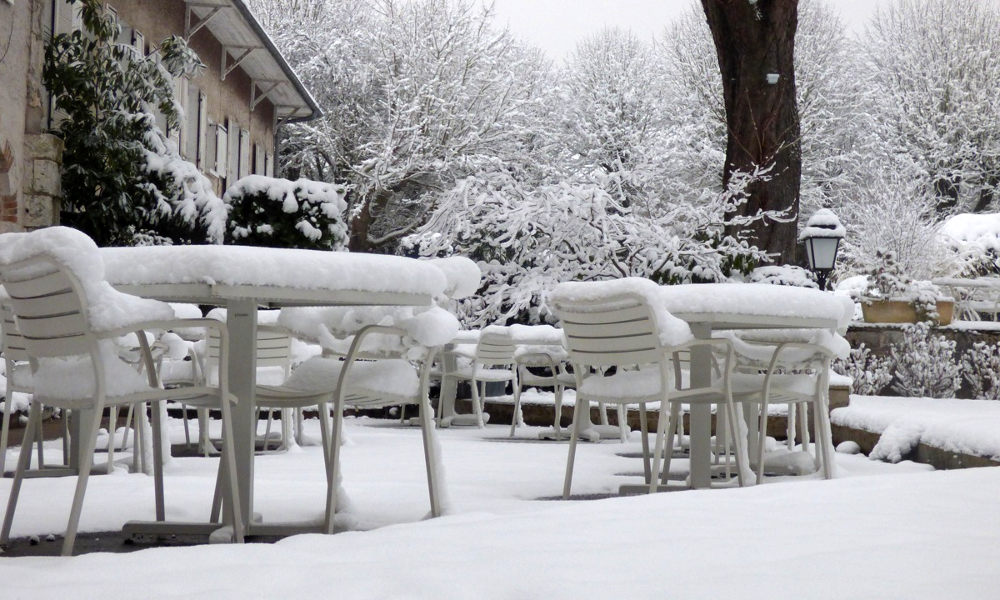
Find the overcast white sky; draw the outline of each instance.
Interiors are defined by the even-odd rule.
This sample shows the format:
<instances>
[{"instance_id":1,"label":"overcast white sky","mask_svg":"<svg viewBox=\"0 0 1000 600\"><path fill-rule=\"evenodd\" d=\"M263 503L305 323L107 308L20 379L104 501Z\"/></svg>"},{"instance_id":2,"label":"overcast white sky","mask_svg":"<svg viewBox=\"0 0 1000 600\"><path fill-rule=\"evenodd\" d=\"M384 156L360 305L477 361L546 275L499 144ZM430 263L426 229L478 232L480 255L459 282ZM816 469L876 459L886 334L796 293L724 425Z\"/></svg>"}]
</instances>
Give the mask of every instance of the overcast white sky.
<instances>
[{"instance_id":1,"label":"overcast white sky","mask_svg":"<svg viewBox=\"0 0 1000 600\"><path fill-rule=\"evenodd\" d=\"M616 26L631 30L638 36L650 39L659 34L665 26L695 3L700 6L699 0L495 0L495 9L499 23L506 23L517 36L541 48L553 59L562 59L572 50L580 39L607 26ZM862 26L877 6L888 0L830 0L851 28Z\"/></svg>"}]
</instances>

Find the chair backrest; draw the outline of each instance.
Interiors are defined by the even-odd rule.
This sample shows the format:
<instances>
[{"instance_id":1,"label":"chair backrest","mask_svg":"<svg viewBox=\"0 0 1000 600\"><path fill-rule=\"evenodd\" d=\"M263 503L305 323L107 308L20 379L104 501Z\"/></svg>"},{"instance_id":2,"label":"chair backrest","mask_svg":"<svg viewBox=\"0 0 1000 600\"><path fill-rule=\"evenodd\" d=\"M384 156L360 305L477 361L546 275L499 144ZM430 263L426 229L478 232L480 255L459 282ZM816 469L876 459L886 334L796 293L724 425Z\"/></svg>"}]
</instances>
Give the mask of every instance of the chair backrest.
<instances>
[{"instance_id":1,"label":"chair backrest","mask_svg":"<svg viewBox=\"0 0 1000 600\"><path fill-rule=\"evenodd\" d=\"M512 365L516 362L514 356L516 347L511 333L507 327L492 326L482 329L477 345L475 358L476 362L485 366Z\"/></svg>"},{"instance_id":2,"label":"chair backrest","mask_svg":"<svg viewBox=\"0 0 1000 600\"><path fill-rule=\"evenodd\" d=\"M564 330L570 362L577 365L601 367L638 365L659 362L664 358L653 311L643 296L630 293L611 293L603 296L590 295L585 299L553 299L551 305Z\"/></svg>"},{"instance_id":3,"label":"chair backrest","mask_svg":"<svg viewBox=\"0 0 1000 600\"><path fill-rule=\"evenodd\" d=\"M36 358L70 356L87 354L94 348L87 313L86 301L79 280L70 272L44 253L20 261L0 266L0 278L10 299L10 305L16 318L16 325L21 335L26 353Z\"/></svg>"},{"instance_id":4,"label":"chair backrest","mask_svg":"<svg viewBox=\"0 0 1000 600\"><path fill-rule=\"evenodd\" d=\"M263 326L258 328L256 339L257 367L279 367L283 369L286 377L290 374L291 354L291 336L285 331ZM211 331L206 340L206 368L209 373L218 366L220 357L220 337Z\"/></svg>"},{"instance_id":5,"label":"chair backrest","mask_svg":"<svg viewBox=\"0 0 1000 600\"><path fill-rule=\"evenodd\" d=\"M9 305L5 304L0 307L0 312L2 312L2 351L6 359L13 362L25 362L29 360L29 356L26 349L25 342L17 326L13 310Z\"/></svg>"}]
</instances>

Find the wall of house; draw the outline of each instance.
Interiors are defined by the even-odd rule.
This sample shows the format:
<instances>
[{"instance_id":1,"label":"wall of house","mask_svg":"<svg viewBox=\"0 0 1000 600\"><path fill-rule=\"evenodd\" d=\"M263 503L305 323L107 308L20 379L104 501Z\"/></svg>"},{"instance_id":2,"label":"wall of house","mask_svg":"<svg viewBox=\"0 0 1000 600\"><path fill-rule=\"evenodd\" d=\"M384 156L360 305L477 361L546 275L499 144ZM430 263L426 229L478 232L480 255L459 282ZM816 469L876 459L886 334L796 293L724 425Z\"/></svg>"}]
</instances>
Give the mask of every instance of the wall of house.
<instances>
[{"instance_id":1,"label":"wall of house","mask_svg":"<svg viewBox=\"0 0 1000 600\"><path fill-rule=\"evenodd\" d=\"M60 178L62 147L59 138L43 133L45 109L41 80L44 40L50 0L0 0L0 120L0 233L57 224L61 191Z\"/></svg>"},{"instance_id":2,"label":"wall of house","mask_svg":"<svg viewBox=\"0 0 1000 600\"><path fill-rule=\"evenodd\" d=\"M218 126L226 127L229 146L239 148L239 133L242 129L248 133L249 168L239 169L245 173L263 172L263 158L255 159L255 147L260 155L274 156L275 107L267 100L260 102L254 111L250 110L251 80L239 67L230 73L223 82L221 75L222 47L206 26L196 32L189 41L190 47L195 50L206 67L199 76L194 78L179 90L179 95L185 100L186 122L180 134L180 149L185 158L197 163L215 184L220 196L224 191L224 187L238 179L232 174L234 153L230 152L225 170L216 161ZM181 0L160 0L156 2L145 0L111 0L107 3L114 8L125 30L122 35L131 35L131 29L141 32L148 48L158 44L171 35L183 35L185 24L185 3ZM205 95L208 128L201 133L205 139L201 144L202 159L198 159L198 145L189 140L198 123L198 91ZM222 170L227 176L224 180L221 176Z\"/></svg>"}]
</instances>

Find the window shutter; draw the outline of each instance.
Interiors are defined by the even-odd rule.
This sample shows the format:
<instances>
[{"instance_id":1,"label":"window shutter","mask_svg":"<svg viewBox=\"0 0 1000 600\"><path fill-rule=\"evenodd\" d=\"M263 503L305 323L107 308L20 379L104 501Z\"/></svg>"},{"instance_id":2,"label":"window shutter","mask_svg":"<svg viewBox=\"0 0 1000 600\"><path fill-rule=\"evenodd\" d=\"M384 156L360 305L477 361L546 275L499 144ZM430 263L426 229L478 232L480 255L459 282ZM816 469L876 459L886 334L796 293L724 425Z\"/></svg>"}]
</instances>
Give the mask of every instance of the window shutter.
<instances>
[{"instance_id":1,"label":"window shutter","mask_svg":"<svg viewBox=\"0 0 1000 600\"><path fill-rule=\"evenodd\" d=\"M228 131L226 125L220 122L216 126L216 143L215 170L220 179L224 179L227 177L228 151Z\"/></svg>"},{"instance_id":2,"label":"window shutter","mask_svg":"<svg viewBox=\"0 0 1000 600\"><path fill-rule=\"evenodd\" d=\"M265 153L265 175L269 177L274 177L274 171L273 156L269 153Z\"/></svg>"},{"instance_id":3,"label":"window shutter","mask_svg":"<svg viewBox=\"0 0 1000 600\"><path fill-rule=\"evenodd\" d=\"M207 97L204 92L199 92L198 99L197 143L196 154L197 159L196 164L199 170L204 172L207 168L207 145L209 136L209 132L207 110Z\"/></svg>"},{"instance_id":4,"label":"window shutter","mask_svg":"<svg viewBox=\"0 0 1000 600\"><path fill-rule=\"evenodd\" d=\"M242 178L250 174L251 170L250 155L250 140L249 131L245 129L240 129L239 154L239 164L238 169L239 177Z\"/></svg>"}]
</instances>

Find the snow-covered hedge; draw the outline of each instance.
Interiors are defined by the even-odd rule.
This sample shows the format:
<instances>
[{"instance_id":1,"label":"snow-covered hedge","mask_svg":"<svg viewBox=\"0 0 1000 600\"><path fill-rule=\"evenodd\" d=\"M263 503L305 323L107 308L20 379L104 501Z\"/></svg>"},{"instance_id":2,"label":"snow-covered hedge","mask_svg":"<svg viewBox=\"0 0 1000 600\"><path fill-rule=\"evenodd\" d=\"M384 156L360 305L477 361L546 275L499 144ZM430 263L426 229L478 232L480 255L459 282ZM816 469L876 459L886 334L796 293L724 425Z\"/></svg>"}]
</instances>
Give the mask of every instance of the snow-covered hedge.
<instances>
[{"instance_id":1,"label":"snow-covered hedge","mask_svg":"<svg viewBox=\"0 0 1000 600\"><path fill-rule=\"evenodd\" d=\"M344 219L346 190L345 186L300 179L295 181L252 175L241 179L228 189L223 198L229 209L229 218L226 229L226 242L234 244L330 250L344 250L348 237L348 229Z\"/></svg>"}]
</instances>

